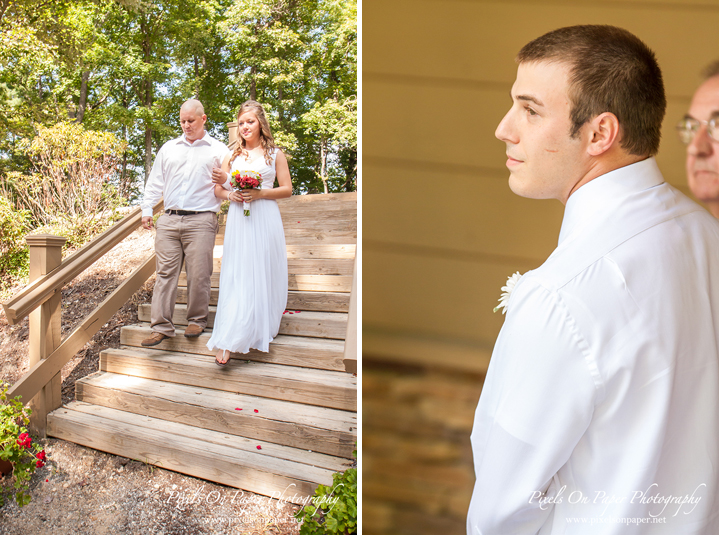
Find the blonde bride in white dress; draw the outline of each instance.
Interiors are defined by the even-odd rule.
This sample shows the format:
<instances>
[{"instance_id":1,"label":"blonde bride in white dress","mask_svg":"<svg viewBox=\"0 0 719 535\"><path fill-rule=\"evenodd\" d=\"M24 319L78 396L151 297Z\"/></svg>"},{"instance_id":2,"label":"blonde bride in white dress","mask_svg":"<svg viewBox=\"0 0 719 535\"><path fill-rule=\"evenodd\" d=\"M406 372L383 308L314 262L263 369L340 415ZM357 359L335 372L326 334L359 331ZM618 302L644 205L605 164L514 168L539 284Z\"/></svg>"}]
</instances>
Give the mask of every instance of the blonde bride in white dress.
<instances>
[{"instance_id":1,"label":"blonde bride in white dress","mask_svg":"<svg viewBox=\"0 0 719 535\"><path fill-rule=\"evenodd\" d=\"M243 104L238 113L239 144L232 153L225 158L221 168L212 170L216 197L231 200L225 232L218 304L211 337L207 344L209 349L217 351L216 364L223 366L228 362L231 352L246 353L253 349L268 352L270 343L277 334L287 301L288 285L287 257L283 226L276 199L288 197L293 193L287 158L275 145L264 110L260 104L250 100ZM261 175L261 188L232 191L230 181L232 172L251 170ZM243 212L243 200L250 209L250 216L245 216ZM276 176L279 186L273 187Z\"/></svg>"}]
</instances>

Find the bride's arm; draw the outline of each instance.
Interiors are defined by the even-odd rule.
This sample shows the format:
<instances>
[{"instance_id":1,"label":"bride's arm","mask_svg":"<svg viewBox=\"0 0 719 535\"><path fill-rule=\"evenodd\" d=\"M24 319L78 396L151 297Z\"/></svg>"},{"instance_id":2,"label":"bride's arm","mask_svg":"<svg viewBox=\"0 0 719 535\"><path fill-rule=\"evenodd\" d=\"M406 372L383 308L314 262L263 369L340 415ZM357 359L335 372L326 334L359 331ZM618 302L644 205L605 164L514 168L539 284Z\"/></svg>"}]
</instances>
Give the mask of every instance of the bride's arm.
<instances>
[{"instance_id":1,"label":"bride's arm","mask_svg":"<svg viewBox=\"0 0 719 535\"><path fill-rule=\"evenodd\" d=\"M275 164L276 174L279 186L271 189L249 190L245 190L242 192L251 191L254 198L267 199L278 199L292 196L292 183L287 160L282 151L278 151Z\"/></svg>"}]
</instances>

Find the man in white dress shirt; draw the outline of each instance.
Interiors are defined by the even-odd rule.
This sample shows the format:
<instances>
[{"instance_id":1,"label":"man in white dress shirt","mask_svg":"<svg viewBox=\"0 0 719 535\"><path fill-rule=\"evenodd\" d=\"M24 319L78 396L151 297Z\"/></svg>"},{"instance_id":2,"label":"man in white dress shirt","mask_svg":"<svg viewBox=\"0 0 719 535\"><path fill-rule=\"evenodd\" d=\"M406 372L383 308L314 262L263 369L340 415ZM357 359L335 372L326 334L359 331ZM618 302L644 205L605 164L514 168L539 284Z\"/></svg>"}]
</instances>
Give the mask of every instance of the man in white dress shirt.
<instances>
[{"instance_id":1,"label":"man in white dress shirt","mask_svg":"<svg viewBox=\"0 0 719 535\"><path fill-rule=\"evenodd\" d=\"M695 93L687 113L677 126L680 139L687 145L687 156L686 163L688 184L694 196L705 204L709 210L715 217L719 218L719 61L709 66L705 72L705 80L700 86Z\"/></svg>"},{"instance_id":2,"label":"man in white dress shirt","mask_svg":"<svg viewBox=\"0 0 719 535\"><path fill-rule=\"evenodd\" d=\"M207 119L202 105L198 100L190 99L183 104L180 110L180 119L183 135L164 144L158 153L147 181L141 206L143 215L142 221L144 228L151 229L153 225L153 207L163 196L165 212L157 221L155 247L157 258L157 270L151 310L152 335L140 343L147 347L157 345L167 338L176 336L172 318L175 305L179 275L184 260L187 274L187 313L188 325L183 334L189 338L198 337L207 325L213 266L213 248L218 227L217 216L221 202L214 196L213 168L219 167L229 150L223 143L212 138L203 128Z\"/></svg>"},{"instance_id":3,"label":"man in white dress shirt","mask_svg":"<svg viewBox=\"0 0 719 535\"><path fill-rule=\"evenodd\" d=\"M498 337L476 413L472 436L476 481L467 521L467 532L474 535L620 534L717 535L719 529L719 221L664 181L652 155L658 151L661 124L666 105L661 73L652 52L630 32L607 26L577 26L553 31L526 45L519 53L517 78L511 90L512 105L495 132L506 145L510 189L521 197L558 199L566 206L557 248L542 266L521 276L510 295L505 322Z\"/></svg>"}]
</instances>

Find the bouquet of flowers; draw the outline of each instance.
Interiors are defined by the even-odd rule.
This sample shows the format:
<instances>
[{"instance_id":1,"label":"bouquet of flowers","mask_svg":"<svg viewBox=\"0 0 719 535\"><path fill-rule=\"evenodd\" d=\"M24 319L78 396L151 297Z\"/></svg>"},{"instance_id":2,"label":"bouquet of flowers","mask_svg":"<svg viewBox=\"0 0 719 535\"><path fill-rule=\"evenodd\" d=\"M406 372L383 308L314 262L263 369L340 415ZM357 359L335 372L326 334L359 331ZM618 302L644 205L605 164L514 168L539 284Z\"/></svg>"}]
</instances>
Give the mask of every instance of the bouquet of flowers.
<instances>
[{"instance_id":1,"label":"bouquet of flowers","mask_svg":"<svg viewBox=\"0 0 719 535\"><path fill-rule=\"evenodd\" d=\"M249 189L261 189L262 180L260 173L250 170L245 170L241 171L236 171L232 172L232 177L229 184L236 190ZM243 211L245 216L250 216L250 208L248 203L243 202Z\"/></svg>"}]
</instances>

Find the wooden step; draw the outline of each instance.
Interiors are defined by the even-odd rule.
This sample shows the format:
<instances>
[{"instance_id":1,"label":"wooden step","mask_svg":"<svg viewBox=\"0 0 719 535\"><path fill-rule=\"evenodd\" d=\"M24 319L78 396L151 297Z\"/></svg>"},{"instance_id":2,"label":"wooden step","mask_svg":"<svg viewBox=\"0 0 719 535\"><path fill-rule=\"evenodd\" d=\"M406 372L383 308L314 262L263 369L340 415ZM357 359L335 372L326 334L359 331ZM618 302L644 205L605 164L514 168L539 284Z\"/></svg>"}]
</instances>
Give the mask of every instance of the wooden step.
<instances>
[{"instance_id":1,"label":"wooden step","mask_svg":"<svg viewBox=\"0 0 719 535\"><path fill-rule=\"evenodd\" d=\"M252 350L246 354L233 354L233 358L262 362L337 371L345 371L343 360L344 350L344 342L339 340L279 335L270 344L268 353ZM210 338L212 332L205 332L196 338L185 338L179 329L175 337L166 339L154 348L164 350L214 356L215 352L208 349L206 345ZM149 324L137 324L122 327L120 335L120 343L127 346L140 347L141 341L149 337L152 332Z\"/></svg>"},{"instance_id":2,"label":"wooden step","mask_svg":"<svg viewBox=\"0 0 719 535\"><path fill-rule=\"evenodd\" d=\"M290 275L288 279L288 284L289 290L298 291L316 291L339 292L350 292L352 284L352 276L330 275ZM211 277L211 286L219 289L220 272L214 272ZM186 273L181 272L179 278L178 286L183 287L187 287L187 282Z\"/></svg>"},{"instance_id":3,"label":"wooden step","mask_svg":"<svg viewBox=\"0 0 719 535\"><path fill-rule=\"evenodd\" d=\"M351 459L356 439L356 413L218 390L103 372L98 372L76 381L76 400L142 415L165 419L199 428L213 430L257 440Z\"/></svg>"},{"instance_id":4,"label":"wooden step","mask_svg":"<svg viewBox=\"0 0 719 535\"><path fill-rule=\"evenodd\" d=\"M357 235L356 225L354 228L330 228L326 229L318 228L311 228L285 229L285 240L288 245L340 244L347 244L356 243ZM224 228L221 226L216 238L215 245L224 245Z\"/></svg>"},{"instance_id":5,"label":"wooden step","mask_svg":"<svg viewBox=\"0 0 719 535\"><path fill-rule=\"evenodd\" d=\"M301 505L303 496L311 496L318 483L332 485L332 472L345 470L349 464L347 460L313 452L263 442L226 433L203 429L147 416L133 414L110 408L75 401L48 414L48 435L192 476L265 495L278 497L289 488L284 497ZM292 498L296 489L298 497Z\"/></svg>"},{"instance_id":6,"label":"wooden step","mask_svg":"<svg viewBox=\"0 0 719 535\"><path fill-rule=\"evenodd\" d=\"M321 243L357 243L357 221L337 220L331 219L320 225L304 225L301 223L284 227L286 243L304 243L309 244L318 242ZM227 225L221 225L216 235L224 236Z\"/></svg>"},{"instance_id":7,"label":"wooden step","mask_svg":"<svg viewBox=\"0 0 719 535\"><path fill-rule=\"evenodd\" d=\"M293 367L251 361L233 360L230 365L221 368L216 365L213 357L145 348L125 348L121 349L107 349L100 354L100 370L107 372L208 388L344 410L357 411L357 394L356 377L342 372Z\"/></svg>"},{"instance_id":8,"label":"wooden step","mask_svg":"<svg viewBox=\"0 0 719 535\"><path fill-rule=\"evenodd\" d=\"M289 291L288 296L287 309L294 311L298 310L303 311L334 312L348 312L349 306L350 294L339 292L318 292L296 291ZM187 304L187 287L178 287L177 299L176 303ZM211 288L210 305L217 305L219 294L219 288Z\"/></svg>"},{"instance_id":9,"label":"wooden step","mask_svg":"<svg viewBox=\"0 0 719 535\"><path fill-rule=\"evenodd\" d=\"M310 311L290 314L289 310L281 319L279 334L305 336L343 340L346 333L348 315L343 313L323 312ZM172 319L175 326L188 324L186 315L187 309L187 304L176 304ZM145 322L151 322L151 304L140 304L138 308L138 320ZM210 306L207 326L211 329L214 325L216 306Z\"/></svg>"},{"instance_id":10,"label":"wooden step","mask_svg":"<svg viewBox=\"0 0 719 535\"><path fill-rule=\"evenodd\" d=\"M354 258L335 259L315 258L304 259L290 258L288 261L288 273L292 275L337 275L352 276L354 265ZM222 264L222 256L213 258L213 272L220 272ZM184 263L181 272L186 272ZM216 246L216 248L221 248L221 246Z\"/></svg>"},{"instance_id":11,"label":"wooden step","mask_svg":"<svg viewBox=\"0 0 719 535\"><path fill-rule=\"evenodd\" d=\"M288 260L293 258L300 259L316 258L333 259L354 259L356 252L356 244L287 244L287 252Z\"/></svg>"}]
</instances>

